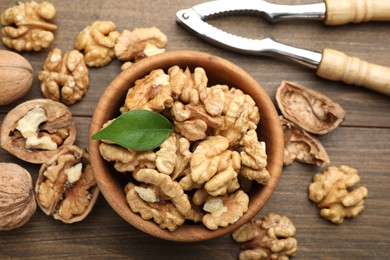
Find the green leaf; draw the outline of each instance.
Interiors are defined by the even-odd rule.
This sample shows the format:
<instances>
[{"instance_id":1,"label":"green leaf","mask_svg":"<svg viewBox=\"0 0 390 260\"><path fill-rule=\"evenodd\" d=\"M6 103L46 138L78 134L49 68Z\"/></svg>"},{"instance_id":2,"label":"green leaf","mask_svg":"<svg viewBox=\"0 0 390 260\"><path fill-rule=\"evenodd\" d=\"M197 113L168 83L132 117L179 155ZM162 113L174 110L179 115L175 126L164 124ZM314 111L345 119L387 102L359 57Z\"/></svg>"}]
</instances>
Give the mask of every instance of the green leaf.
<instances>
[{"instance_id":1,"label":"green leaf","mask_svg":"<svg viewBox=\"0 0 390 260\"><path fill-rule=\"evenodd\" d=\"M106 127L95 133L91 138L93 140L108 140L126 148L137 151L142 151L151 150L161 145L169 136L173 130L172 124L170 122L167 118L158 113L147 110L131 110L121 115Z\"/></svg>"}]
</instances>

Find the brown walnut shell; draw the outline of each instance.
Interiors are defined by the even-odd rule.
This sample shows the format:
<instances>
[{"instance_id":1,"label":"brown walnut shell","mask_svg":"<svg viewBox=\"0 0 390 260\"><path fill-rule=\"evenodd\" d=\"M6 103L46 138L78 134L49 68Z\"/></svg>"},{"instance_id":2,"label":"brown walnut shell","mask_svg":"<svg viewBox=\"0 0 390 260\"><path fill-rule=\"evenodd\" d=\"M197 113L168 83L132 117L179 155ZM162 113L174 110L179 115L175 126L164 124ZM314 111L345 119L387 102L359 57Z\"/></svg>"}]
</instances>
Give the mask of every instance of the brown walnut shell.
<instances>
[{"instance_id":1,"label":"brown walnut shell","mask_svg":"<svg viewBox=\"0 0 390 260\"><path fill-rule=\"evenodd\" d=\"M69 145L63 149L57 154L41 166L35 188L35 194L38 205L45 214L63 222L68 224L81 221L86 217L92 209L97 199L99 192L89 158L89 154L85 151L74 145ZM81 167L72 173L71 169L75 169L78 165Z\"/></svg>"},{"instance_id":2,"label":"brown walnut shell","mask_svg":"<svg viewBox=\"0 0 390 260\"><path fill-rule=\"evenodd\" d=\"M276 95L276 100L281 111L284 117L299 126L303 129L310 133L322 135L330 132L337 128L341 122L345 119L346 113L344 109L338 104L334 102L328 97L316 91L295 83L286 81L283 81L277 90Z\"/></svg>"},{"instance_id":3,"label":"brown walnut shell","mask_svg":"<svg viewBox=\"0 0 390 260\"><path fill-rule=\"evenodd\" d=\"M2 123L0 141L3 148L18 158L31 163L42 164L57 153L61 149L66 146L74 143L76 136L76 128L72 118L72 115L68 107L59 102L54 101L47 99L34 99L20 104L13 109L7 114ZM52 136L55 139L59 139L57 149L53 150L35 149L30 149L26 148L26 140L16 128L20 119L24 117L28 112L37 107L41 108L46 112L47 121L39 126L38 132L38 136L45 134Z\"/></svg>"},{"instance_id":4,"label":"brown walnut shell","mask_svg":"<svg viewBox=\"0 0 390 260\"><path fill-rule=\"evenodd\" d=\"M33 79L33 69L31 65L24 57L17 53L12 51L0 50L0 105L6 105L11 103L17 100L25 95L30 89L32 85Z\"/></svg>"},{"instance_id":5,"label":"brown walnut shell","mask_svg":"<svg viewBox=\"0 0 390 260\"><path fill-rule=\"evenodd\" d=\"M12 163L0 163L0 231L11 230L22 226L30 219L35 212L36 208L36 202L34 196L32 185L32 179L30 173L19 165Z\"/></svg>"},{"instance_id":6,"label":"brown walnut shell","mask_svg":"<svg viewBox=\"0 0 390 260\"><path fill-rule=\"evenodd\" d=\"M331 162L325 149L318 139L312 136L304 130L299 127L293 123L280 116L280 119L283 131L284 139L284 165L286 166L290 164L295 160L305 163L312 164L322 167Z\"/></svg>"}]
</instances>

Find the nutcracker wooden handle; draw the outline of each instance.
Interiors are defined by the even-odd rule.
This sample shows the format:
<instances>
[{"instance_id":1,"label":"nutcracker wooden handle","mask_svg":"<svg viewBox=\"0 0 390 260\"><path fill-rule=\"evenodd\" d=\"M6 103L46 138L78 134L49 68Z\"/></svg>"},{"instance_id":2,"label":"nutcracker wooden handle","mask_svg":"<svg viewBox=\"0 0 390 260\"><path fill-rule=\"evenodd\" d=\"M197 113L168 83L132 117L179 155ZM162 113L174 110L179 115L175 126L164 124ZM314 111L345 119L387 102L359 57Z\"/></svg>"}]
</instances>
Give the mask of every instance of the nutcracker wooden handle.
<instances>
[{"instance_id":1,"label":"nutcracker wooden handle","mask_svg":"<svg viewBox=\"0 0 390 260\"><path fill-rule=\"evenodd\" d=\"M343 53L332 49L324 49L322 55L321 61L316 73L319 76L326 79L336 81L342 81L348 84L353 84L359 86L365 87L370 89L390 96L390 68L378 65L372 64L354 57L350 57Z\"/></svg>"},{"instance_id":2,"label":"nutcracker wooden handle","mask_svg":"<svg viewBox=\"0 0 390 260\"><path fill-rule=\"evenodd\" d=\"M348 23L356 23L372 21L390 21L390 0L324 0L326 7L326 13L325 24L330 25L340 25Z\"/></svg>"}]
</instances>

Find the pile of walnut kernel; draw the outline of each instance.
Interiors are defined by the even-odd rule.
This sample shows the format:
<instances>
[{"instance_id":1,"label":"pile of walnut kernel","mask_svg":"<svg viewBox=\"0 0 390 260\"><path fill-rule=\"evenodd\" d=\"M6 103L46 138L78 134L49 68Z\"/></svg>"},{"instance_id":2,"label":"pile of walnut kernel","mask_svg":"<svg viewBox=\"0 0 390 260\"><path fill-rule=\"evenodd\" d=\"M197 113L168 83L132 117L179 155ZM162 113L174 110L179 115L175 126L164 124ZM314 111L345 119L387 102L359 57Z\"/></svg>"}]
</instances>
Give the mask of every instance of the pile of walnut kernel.
<instances>
[{"instance_id":1,"label":"pile of walnut kernel","mask_svg":"<svg viewBox=\"0 0 390 260\"><path fill-rule=\"evenodd\" d=\"M132 211L138 213L145 219L152 219L163 228L173 231L187 220L201 222L208 228L212 230L234 223L248 210L249 198L244 189L248 191L248 183L253 181L265 185L271 177L266 169L267 159L265 143L258 140L256 129L260 119L259 110L252 98L236 88L230 88L226 85L215 85L208 87L208 78L203 68L197 67L192 73L188 68L184 71L177 66L172 66L166 73L161 69L153 70L150 74L139 80L129 90L121 112L137 109L145 109L160 113L169 118L174 126L174 131L161 145L157 151L133 151L112 143L102 142L99 147L101 155L105 160L114 162L114 166L117 171L131 174L134 180L127 184L125 190L128 203Z\"/></svg>"}]
</instances>

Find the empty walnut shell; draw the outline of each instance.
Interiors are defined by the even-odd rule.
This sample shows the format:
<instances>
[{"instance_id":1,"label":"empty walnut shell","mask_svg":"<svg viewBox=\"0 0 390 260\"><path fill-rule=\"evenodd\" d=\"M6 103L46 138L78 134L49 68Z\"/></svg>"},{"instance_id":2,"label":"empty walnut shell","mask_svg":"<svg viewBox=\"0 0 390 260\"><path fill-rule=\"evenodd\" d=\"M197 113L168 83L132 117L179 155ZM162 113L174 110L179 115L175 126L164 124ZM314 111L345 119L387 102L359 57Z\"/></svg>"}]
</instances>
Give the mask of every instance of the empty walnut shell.
<instances>
[{"instance_id":1,"label":"empty walnut shell","mask_svg":"<svg viewBox=\"0 0 390 260\"><path fill-rule=\"evenodd\" d=\"M11 230L22 226L30 219L35 212L36 206L32 185L32 179L30 173L22 167L13 163L0 163L0 231Z\"/></svg>"},{"instance_id":2,"label":"empty walnut shell","mask_svg":"<svg viewBox=\"0 0 390 260\"><path fill-rule=\"evenodd\" d=\"M36 199L39 206L46 215L52 216L56 219L68 224L81 221L87 216L92 209L97 199L99 192L89 158L89 154L85 151L74 145L69 145L63 149L57 154L41 166L35 188Z\"/></svg>"},{"instance_id":3,"label":"empty walnut shell","mask_svg":"<svg viewBox=\"0 0 390 260\"><path fill-rule=\"evenodd\" d=\"M311 133L323 135L332 131L345 119L346 113L344 109L339 105L326 96L316 91L292 82L283 81L277 90L276 95L276 100L281 111L284 117L299 126L303 129Z\"/></svg>"},{"instance_id":4,"label":"empty walnut shell","mask_svg":"<svg viewBox=\"0 0 390 260\"><path fill-rule=\"evenodd\" d=\"M20 159L32 163L40 164L45 162L54 155L61 149L67 145L70 145L74 143L76 136L76 128L72 118L72 115L68 107L59 102L54 101L47 99L37 99L33 100L27 101L17 106L8 113L4 119L1 128L0 142L2 147L9 152ZM46 117L38 126L36 122L37 129L35 129L37 139L44 137L52 143L54 147L42 149L43 148L26 148L27 147L26 139L21 132L22 131L31 127L25 124L19 126L19 121L27 115L27 113L38 108L42 108ZM32 124L38 120L36 117L29 117Z\"/></svg>"},{"instance_id":5,"label":"empty walnut shell","mask_svg":"<svg viewBox=\"0 0 390 260\"><path fill-rule=\"evenodd\" d=\"M284 139L284 165L286 166L290 164L295 160L305 163L312 164L322 167L330 162L328 155L325 149L318 139L312 136L304 130L297 126L293 123L280 116L280 119L283 131Z\"/></svg>"}]
</instances>

